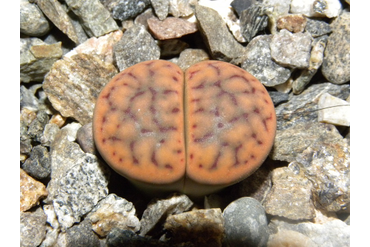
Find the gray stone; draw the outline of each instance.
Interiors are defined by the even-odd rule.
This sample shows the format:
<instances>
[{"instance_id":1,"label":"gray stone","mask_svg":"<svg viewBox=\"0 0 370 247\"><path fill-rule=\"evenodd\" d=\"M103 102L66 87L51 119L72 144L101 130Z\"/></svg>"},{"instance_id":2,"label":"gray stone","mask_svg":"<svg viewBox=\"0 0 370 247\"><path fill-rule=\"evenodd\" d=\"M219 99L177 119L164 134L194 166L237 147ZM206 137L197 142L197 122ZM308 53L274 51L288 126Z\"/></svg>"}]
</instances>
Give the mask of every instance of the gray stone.
<instances>
[{"instance_id":1,"label":"gray stone","mask_svg":"<svg viewBox=\"0 0 370 247\"><path fill-rule=\"evenodd\" d=\"M197 0L170 0L169 13L170 14L171 14L175 17L184 17L191 16L194 12L194 5L198 4L197 3Z\"/></svg>"},{"instance_id":2,"label":"gray stone","mask_svg":"<svg viewBox=\"0 0 370 247\"><path fill-rule=\"evenodd\" d=\"M136 212L134 205L130 202L123 198L118 197L114 194L109 194L106 198L102 199L96 207L86 216L91 222L93 231L101 237L106 237L113 228L117 228L126 230L130 230L134 232L138 232L140 228L140 223L137 217L135 216Z\"/></svg>"},{"instance_id":3,"label":"gray stone","mask_svg":"<svg viewBox=\"0 0 370 247\"><path fill-rule=\"evenodd\" d=\"M251 41L253 37L255 37L258 32L263 30L267 27L268 21L268 17L266 13L268 12L270 8L259 4L255 4L241 12L240 21L241 33L247 42Z\"/></svg>"},{"instance_id":4,"label":"gray stone","mask_svg":"<svg viewBox=\"0 0 370 247\"><path fill-rule=\"evenodd\" d=\"M260 203L256 200L252 198L247 197L243 197L231 203L225 208L223 213L225 224L225 232L226 242L231 246L265 246L268 240L269 236L267 224L267 220L264 209Z\"/></svg>"},{"instance_id":5,"label":"gray stone","mask_svg":"<svg viewBox=\"0 0 370 247\"><path fill-rule=\"evenodd\" d=\"M310 53L311 49L312 38L309 33L297 33L293 34L284 29L279 32L273 35L270 45L271 52L271 56L278 64L292 68L308 68L309 66Z\"/></svg>"},{"instance_id":6,"label":"gray stone","mask_svg":"<svg viewBox=\"0 0 370 247\"><path fill-rule=\"evenodd\" d=\"M240 17L242 13L242 11L248 8L253 4L256 4L254 3L258 1L256 0L233 0L230 4L231 6L235 11L238 15Z\"/></svg>"},{"instance_id":7,"label":"gray stone","mask_svg":"<svg viewBox=\"0 0 370 247\"><path fill-rule=\"evenodd\" d=\"M36 2L38 6L42 11L55 26L60 30L67 35L69 39L71 39L74 43L78 44L82 42L81 38L77 32L72 21L72 20L67 13L63 5L58 1L41 0L37 0Z\"/></svg>"},{"instance_id":8,"label":"gray stone","mask_svg":"<svg viewBox=\"0 0 370 247\"><path fill-rule=\"evenodd\" d=\"M32 111L37 111L39 108L39 104L38 100L35 96L33 92L22 85L21 84L20 91L20 107L21 109L26 108Z\"/></svg>"},{"instance_id":9,"label":"gray stone","mask_svg":"<svg viewBox=\"0 0 370 247\"><path fill-rule=\"evenodd\" d=\"M271 55L270 44L272 39L272 35L261 35L256 37L247 45L243 59L244 60L241 65L243 69L250 73L266 86L273 86L285 83L291 75L291 69L282 66L273 61Z\"/></svg>"},{"instance_id":10,"label":"gray stone","mask_svg":"<svg viewBox=\"0 0 370 247\"><path fill-rule=\"evenodd\" d=\"M37 247L41 243L45 236L46 232L46 216L40 206L37 209L32 211L26 212L20 212L20 247Z\"/></svg>"},{"instance_id":11,"label":"gray stone","mask_svg":"<svg viewBox=\"0 0 370 247\"><path fill-rule=\"evenodd\" d=\"M21 0L20 3L20 30L23 34L31 36L42 36L46 34L50 29L50 26L48 21L43 14L36 4L32 3L31 3L27 0Z\"/></svg>"},{"instance_id":12,"label":"gray stone","mask_svg":"<svg viewBox=\"0 0 370 247\"><path fill-rule=\"evenodd\" d=\"M40 142L41 142L41 137L43 133L45 126L48 122L49 121L49 117L45 111L39 111L36 116L36 117L31 123L28 128L28 129L27 133L29 137L35 141Z\"/></svg>"},{"instance_id":13,"label":"gray stone","mask_svg":"<svg viewBox=\"0 0 370 247\"><path fill-rule=\"evenodd\" d=\"M304 172L306 177L313 182L313 197L316 208L319 208L329 212L349 212L350 204L350 149L349 140L344 138L338 141L331 140L315 143L311 145L297 156L296 160L299 162L299 168Z\"/></svg>"},{"instance_id":14,"label":"gray stone","mask_svg":"<svg viewBox=\"0 0 370 247\"><path fill-rule=\"evenodd\" d=\"M46 202L53 205L60 224L65 229L70 227L75 223L80 221L82 216L91 211L98 202L108 194L108 186L109 171L105 165L100 162L93 154L86 154L79 148L78 144L68 140L68 131L65 129L59 132L54 141L51 147L51 180L48 184L49 195Z\"/></svg>"},{"instance_id":15,"label":"gray stone","mask_svg":"<svg viewBox=\"0 0 370 247\"><path fill-rule=\"evenodd\" d=\"M170 247L174 246L172 244L168 244L162 241L137 235L133 232L130 230L125 230L117 228L113 228L109 233L106 239L106 247L120 247L124 246L137 247L145 246L146 247Z\"/></svg>"},{"instance_id":16,"label":"gray stone","mask_svg":"<svg viewBox=\"0 0 370 247\"><path fill-rule=\"evenodd\" d=\"M268 91L269 94L272 100L275 107L280 104L283 103L287 102L289 99L289 94L277 91Z\"/></svg>"},{"instance_id":17,"label":"gray stone","mask_svg":"<svg viewBox=\"0 0 370 247\"><path fill-rule=\"evenodd\" d=\"M341 220L334 219L326 222L322 224L315 224L311 222L306 222L298 223L286 221L280 218L274 218L270 220L269 228L273 234L285 230L295 231L300 233L306 236L312 240L317 246L350 246L350 227Z\"/></svg>"},{"instance_id":18,"label":"gray stone","mask_svg":"<svg viewBox=\"0 0 370 247\"><path fill-rule=\"evenodd\" d=\"M44 131L40 139L40 141L43 146L45 146L49 147L54 140L56 135L59 131L59 126L53 123L49 123L45 125Z\"/></svg>"},{"instance_id":19,"label":"gray stone","mask_svg":"<svg viewBox=\"0 0 370 247\"><path fill-rule=\"evenodd\" d=\"M87 246L92 247L100 247L100 243L98 238L91 229L91 223L90 221L86 219L79 223L79 224L75 225L70 228L66 230L66 246L70 247L74 246L79 247Z\"/></svg>"},{"instance_id":20,"label":"gray stone","mask_svg":"<svg viewBox=\"0 0 370 247\"><path fill-rule=\"evenodd\" d=\"M121 71L137 63L149 60L155 60L159 59L160 55L160 50L154 39L152 37L145 29L143 25L135 25L128 29L123 35L120 41L116 43L113 49L115 58L119 69Z\"/></svg>"},{"instance_id":21,"label":"gray stone","mask_svg":"<svg viewBox=\"0 0 370 247\"><path fill-rule=\"evenodd\" d=\"M150 4L150 0L119 0L117 4L113 7L112 12L113 18L123 21L135 17L146 9Z\"/></svg>"},{"instance_id":22,"label":"gray stone","mask_svg":"<svg viewBox=\"0 0 370 247\"><path fill-rule=\"evenodd\" d=\"M199 25L200 30L203 36L204 41L209 48L213 59L229 62L234 59L236 59L242 55L244 50L242 46L237 42L229 31L225 23L216 11L210 8L199 5L196 5L196 18L198 19Z\"/></svg>"},{"instance_id":23,"label":"gray stone","mask_svg":"<svg viewBox=\"0 0 370 247\"><path fill-rule=\"evenodd\" d=\"M283 217L293 220L312 220L315 216L314 205L311 196L312 185L311 181L304 176L303 172L295 171L290 167L281 167L273 170L272 175L272 183L273 185L263 204L267 214Z\"/></svg>"},{"instance_id":24,"label":"gray stone","mask_svg":"<svg viewBox=\"0 0 370 247\"><path fill-rule=\"evenodd\" d=\"M50 170L51 170L49 154L48 149L40 145L33 147L29 157L24 163L22 166L23 170L29 174L29 175L38 180L40 180L46 178L50 175Z\"/></svg>"},{"instance_id":25,"label":"gray stone","mask_svg":"<svg viewBox=\"0 0 370 247\"><path fill-rule=\"evenodd\" d=\"M99 0L66 0L68 7L78 16L85 31L90 37L98 37L108 33L119 29L117 23L114 21L109 12L100 2Z\"/></svg>"},{"instance_id":26,"label":"gray stone","mask_svg":"<svg viewBox=\"0 0 370 247\"><path fill-rule=\"evenodd\" d=\"M134 23L136 25L140 24L141 26L142 24L145 28L145 30L147 30L149 29L148 25L147 20L151 18L156 17L154 13L153 12L152 8L149 8L135 18Z\"/></svg>"},{"instance_id":27,"label":"gray stone","mask_svg":"<svg viewBox=\"0 0 370 247\"><path fill-rule=\"evenodd\" d=\"M330 24L326 23L325 21L308 18L305 19L307 19L307 23L305 29L305 30L311 34L311 36L315 38L323 35L331 33L332 31Z\"/></svg>"},{"instance_id":28,"label":"gray stone","mask_svg":"<svg viewBox=\"0 0 370 247\"><path fill-rule=\"evenodd\" d=\"M169 10L170 4L170 0L150 0L152 6L159 20L163 20L167 17Z\"/></svg>"},{"instance_id":29,"label":"gray stone","mask_svg":"<svg viewBox=\"0 0 370 247\"><path fill-rule=\"evenodd\" d=\"M86 153L90 153L96 155L97 153L97 151L94 143L92 127L92 122L87 124L86 124L79 129L77 133L77 141L79 144L82 150Z\"/></svg>"},{"instance_id":30,"label":"gray stone","mask_svg":"<svg viewBox=\"0 0 370 247\"><path fill-rule=\"evenodd\" d=\"M298 123L286 129L282 130L277 130L273 148L270 154L272 159L290 162L297 160L297 156L309 147L316 144L319 145L325 143L335 142L339 141L343 138L338 131L333 125L329 124L314 122L309 123Z\"/></svg>"},{"instance_id":31,"label":"gray stone","mask_svg":"<svg viewBox=\"0 0 370 247\"><path fill-rule=\"evenodd\" d=\"M65 57L54 64L44 81L43 88L54 108L60 112L65 117L73 117L83 125L92 121L93 111L96 99L101 90L117 72L116 68L111 64L106 63L102 61L98 57L84 54L78 54L71 57Z\"/></svg>"},{"instance_id":32,"label":"gray stone","mask_svg":"<svg viewBox=\"0 0 370 247\"><path fill-rule=\"evenodd\" d=\"M190 243L195 246L214 247L221 247L224 236L224 221L221 210L220 208L214 208L212 209L196 210L192 210L192 211L174 215L170 215L166 220L164 227L166 229L172 234L171 243Z\"/></svg>"},{"instance_id":33,"label":"gray stone","mask_svg":"<svg viewBox=\"0 0 370 247\"><path fill-rule=\"evenodd\" d=\"M331 82L337 84L342 84L348 82L350 79L350 12L343 12L331 25L333 31L330 35L328 39L327 46L325 50L324 56L324 60L322 66L322 72L325 77ZM340 47L340 49L337 48Z\"/></svg>"},{"instance_id":34,"label":"gray stone","mask_svg":"<svg viewBox=\"0 0 370 247\"><path fill-rule=\"evenodd\" d=\"M323 60L324 52L326 45L327 41L327 37L326 35L316 39L313 41L311 53L309 63L309 67L301 72L301 74L294 80L292 85L293 91L293 93L298 94L302 92L309 83L314 75L315 75L317 71L322 64Z\"/></svg>"},{"instance_id":35,"label":"gray stone","mask_svg":"<svg viewBox=\"0 0 370 247\"><path fill-rule=\"evenodd\" d=\"M320 96L324 93L328 93L334 96L342 99L346 99L349 95L349 85L335 85L331 83L321 83L312 85L299 95L291 95L289 101L280 105L276 107L277 125L277 130L285 129L298 123L305 122L317 122L318 116L318 103Z\"/></svg>"},{"instance_id":36,"label":"gray stone","mask_svg":"<svg viewBox=\"0 0 370 247\"><path fill-rule=\"evenodd\" d=\"M207 52L202 49L186 49L180 53L179 59L177 63L180 68L184 71L192 65L199 62L206 60L209 60L209 56L208 56Z\"/></svg>"},{"instance_id":37,"label":"gray stone","mask_svg":"<svg viewBox=\"0 0 370 247\"><path fill-rule=\"evenodd\" d=\"M181 213L189 209L194 203L185 195L178 195L174 194L173 196L168 199L157 200L152 202L143 213L142 217L140 221L141 225L140 235L143 236L149 234L151 230L153 230L156 225L160 223L161 220L165 219L168 215L177 214Z\"/></svg>"},{"instance_id":38,"label":"gray stone","mask_svg":"<svg viewBox=\"0 0 370 247\"><path fill-rule=\"evenodd\" d=\"M39 246L40 247L51 247L56 246L57 240L59 234L59 230L51 227L48 224L46 227L46 233L45 237L42 242Z\"/></svg>"},{"instance_id":39,"label":"gray stone","mask_svg":"<svg viewBox=\"0 0 370 247\"><path fill-rule=\"evenodd\" d=\"M291 0L264 0L262 1L265 6L272 6L273 8L273 14L276 18L277 17L288 14L288 13L290 9ZM271 18L271 16L268 17Z\"/></svg>"},{"instance_id":40,"label":"gray stone","mask_svg":"<svg viewBox=\"0 0 370 247\"><path fill-rule=\"evenodd\" d=\"M55 61L57 61L62 55L61 42L55 44L49 45L45 43L41 40L37 38L20 38L20 81L27 83L31 81L43 82L45 74L49 71Z\"/></svg>"}]
</instances>

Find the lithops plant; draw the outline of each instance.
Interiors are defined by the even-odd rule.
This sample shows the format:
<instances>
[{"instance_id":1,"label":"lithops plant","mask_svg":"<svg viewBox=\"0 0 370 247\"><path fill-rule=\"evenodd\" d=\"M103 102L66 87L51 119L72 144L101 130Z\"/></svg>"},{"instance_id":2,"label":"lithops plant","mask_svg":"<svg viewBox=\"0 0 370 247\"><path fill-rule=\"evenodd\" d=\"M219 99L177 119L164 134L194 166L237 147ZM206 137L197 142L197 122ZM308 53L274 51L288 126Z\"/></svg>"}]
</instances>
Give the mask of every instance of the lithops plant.
<instances>
[{"instance_id":1,"label":"lithops plant","mask_svg":"<svg viewBox=\"0 0 370 247\"><path fill-rule=\"evenodd\" d=\"M259 81L241 68L225 62L217 61L203 61L192 66L184 72L175 64L162 60L153 60L139 63L119 73L104 87L97 100L94 113L93 125L94 139L98 150L106 162L117 172L145 191L180 191L192 196L202 196L235 183L251 175L265 160L273 144L276 128L276 119L274 107L267 91Z\"/></svg>"}]
</instances>

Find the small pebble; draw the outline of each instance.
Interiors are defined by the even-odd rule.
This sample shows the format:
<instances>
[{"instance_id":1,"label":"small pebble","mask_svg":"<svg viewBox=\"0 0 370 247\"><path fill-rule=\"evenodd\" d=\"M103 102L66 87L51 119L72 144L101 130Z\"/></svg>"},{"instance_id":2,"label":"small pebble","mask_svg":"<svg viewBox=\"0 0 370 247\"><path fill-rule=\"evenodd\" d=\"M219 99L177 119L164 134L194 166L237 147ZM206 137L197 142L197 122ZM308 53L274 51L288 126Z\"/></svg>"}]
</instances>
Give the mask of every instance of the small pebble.
<instances>
[{"instance_id":1,"label":"small pebble","mask_svg":"<svg viewBox=\"0 0 370 247\"><path fill-rule=\"evenodd\" d=\"M268 240L269 236L267 224L267 218L263 206L256 200L252 198L246 197L242 197L233 202L226 207L223 213L224 218L225 222L225 228L226 242L231 246L252 246L250 247L259 246L265 246Z\"/></svg>"}]
</instances>

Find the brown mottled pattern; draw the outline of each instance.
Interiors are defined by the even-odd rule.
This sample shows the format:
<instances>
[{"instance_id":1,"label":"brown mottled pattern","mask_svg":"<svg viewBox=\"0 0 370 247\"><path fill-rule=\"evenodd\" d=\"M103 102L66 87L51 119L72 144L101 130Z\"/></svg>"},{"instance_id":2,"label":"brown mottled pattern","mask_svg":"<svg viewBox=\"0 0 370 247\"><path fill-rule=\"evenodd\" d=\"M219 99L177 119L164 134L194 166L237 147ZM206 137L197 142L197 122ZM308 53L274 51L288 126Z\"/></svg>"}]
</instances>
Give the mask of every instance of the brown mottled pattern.
<instances>
[{"instance_id":1,"label":"brown mottled pattern","mask_svg":"<svg viewBox=\"0 0 370 247\"><path fill-rule=\"evenodd\" d=\"M266 158L272 146L275 134L276 124L276 118L273 104L264 86L255 78L245 71L233 65L217 61L204 61L190 67L185 73L186 89L186 110L188 130L187 135L187 166L186 171L188 178L204 184L229 184L246 177L256 170Z\"/></svg>"},{"instance_id":2,"label":"brown mottled pattern","mask_svg":"<svg viewBox=\"0 0 370 247\"><path fill-rule=\"evenodd\" d=\"M161 184L170 183L182 178L185 172L185 158L183 106L183 73L179 67L172 63L160 60L155 62L151 61L140 63L131 67L116 75L100 94L94 113L94 137L96 145L100 153L110 166L120 174L133 179L149 183Z\"/></svg>"},{"instance_id":3,"label":"brown mottled pattern","mask_svg":"<svg viewBox=\"0 0 370 247\"><path fill-rule=\"evenodd\" d=\"M97 102L94 115L94 137L97 148L107 163L120 174L139 183L163 185L173 183L186 177L184 185L176 188L198 195L209 192L213 185L218 188L237 182L253 173L263 162L269 153L273 143L276 127L276 118L273 104L265 88L258 80L242 69L228 63L217 61L204 61L191 66L184 74L178 66L172 63L160 60L139 63L125 70L114 77L101 93Z\"/></svg>"}]
</instances>

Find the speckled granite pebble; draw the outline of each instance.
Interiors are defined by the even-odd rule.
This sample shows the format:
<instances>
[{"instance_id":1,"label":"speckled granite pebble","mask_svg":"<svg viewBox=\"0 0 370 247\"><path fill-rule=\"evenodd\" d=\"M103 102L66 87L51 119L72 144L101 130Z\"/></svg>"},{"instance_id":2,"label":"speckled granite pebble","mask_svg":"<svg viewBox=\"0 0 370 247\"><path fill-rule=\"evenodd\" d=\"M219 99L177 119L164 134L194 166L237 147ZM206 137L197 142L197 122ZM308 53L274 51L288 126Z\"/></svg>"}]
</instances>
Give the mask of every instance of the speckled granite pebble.
<instances>
[{"instance_id":1,"label":"speckled granite pebble","mask_svg":"<svg viewBox=\"0 0 370 247\"><path fill-rule=\"evenodd\" d=\"M41 207L36 208L38 209L32 211L26 212L20 212L20 247L37 247L41 243L45 236L46 232L46 216L43 211Z\"/></svg>"},{"instance_id":2,"label":"speckled granite pebble","mask_svg":"<svg viewBox=\"0 0 370 247\"><path fill-rule=\"evenodd\" d=\"M50 29L51 27L48 20L45 17L36 4L32 3L31 3L27 0L21 0L20 3L20 29L21 33L32 36L42 36L46 34Z\"/></svg>"},{"instance_id":3,"label":"speckled granite pebble","mask_svg":"<svg viewBox=\"0 0 370 247\"><path fill-rule=\"evenodd\" d=\"M350 12L345 12L337 18L331 25L333 32L329 36L325 53L321 71L326 78L331 82L337 84L342 84L348 82L350 79ZM340 49L337 48L340 47Z\"/></svg>"}]
</instances>

